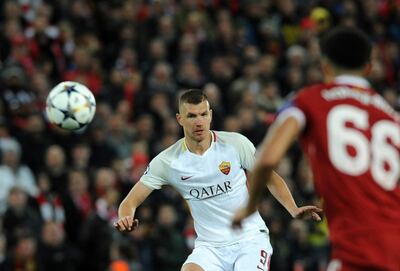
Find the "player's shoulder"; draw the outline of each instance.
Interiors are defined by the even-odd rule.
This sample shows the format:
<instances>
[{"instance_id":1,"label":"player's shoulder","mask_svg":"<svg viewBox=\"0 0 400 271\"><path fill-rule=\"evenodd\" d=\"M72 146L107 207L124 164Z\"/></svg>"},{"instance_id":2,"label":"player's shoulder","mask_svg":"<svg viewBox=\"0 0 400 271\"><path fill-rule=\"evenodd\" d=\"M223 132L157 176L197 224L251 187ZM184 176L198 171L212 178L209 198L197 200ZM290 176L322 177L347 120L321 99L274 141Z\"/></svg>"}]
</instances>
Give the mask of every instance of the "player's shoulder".
<instances>
[{"instance_id":1,"label":"player's shoulder","mask_svg":"<svg viewBox=\"0 0 400 271\"><path fill-rule=\"evenodd\" d=\"M252 149L254 146L252 142L245 136L239 133L235 132L217 131L213 131L215 135L216 139L215 140L217 143L222 144L229 145L233 147L238 151L239 151L245 147L246 149L246 146Z\"/></svg>"},{"instance_id":2,"label":"player's shoulder","mask_svg":"<svg viewBox=\"0 0 400 271\"><path fill-rule=\"evenodd\" d=\"M297 97L306 97L312 95L316 95L322 91L322 90L330 88L334 85L333 84L317 83L319 84L315 84L308 86L307 86L297 91L295 95Z\"/></svg>"},{"instance_id":3,"label":"player's shoulder","mask_svg":"<svg viewBox=\"0 0 400 271\"><path fill-rule=\"evenodd\" d=\"M288 103L281 109L284 109L293 105L304 109L307 108L312 108L316 106L317 104L320 105L322 96L322 94L324 91L333 87L333 84L326 84L318 83L320 84L315 84L308 86L305 87L296 91L290 98L289 96Z\"/></svg>"},{"instance_id":4,"label":"player's shoulder","mask_svg":"<svg viewBox=\"0 0 400 271\"><path fill-rule=\"evenodd\" d=\"M213 131L213 134L214 132L216 139L214 139L218 142L224 143L228 144L235 143L242 141L248 141L248 138L241 134L236 132L218 131Z\"/></svg>"},{"instance_id":5,"label":"player's shoulder","mask_svg":"<svg viewBox=\"0 0 400 271\"><path fill-rule=\"evenodd\" d=\"M181 138L175 143L159 153L159 154L154 157L152 161L164 163L170 163L174 160L178 158L180 154L182 154L184 150L184 147L183 138Z\"/></svg>"}]
</instances>

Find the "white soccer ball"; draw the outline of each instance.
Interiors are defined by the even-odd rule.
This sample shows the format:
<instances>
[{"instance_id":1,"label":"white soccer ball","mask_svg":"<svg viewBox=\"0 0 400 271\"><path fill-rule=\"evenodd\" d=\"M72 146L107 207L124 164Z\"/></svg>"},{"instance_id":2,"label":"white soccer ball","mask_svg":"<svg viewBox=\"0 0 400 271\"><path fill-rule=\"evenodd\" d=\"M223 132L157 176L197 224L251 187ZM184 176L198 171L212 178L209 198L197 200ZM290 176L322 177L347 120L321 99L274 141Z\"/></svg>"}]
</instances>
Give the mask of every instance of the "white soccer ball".
<instances>
[{"instance_id":1,"label":"white soccer ball","mask_svg":"<svg viewBox=\"0 0 400 271\"><path fill-rule=\"evenodd\" d=\"M95 115L96 107L96 101L91 91L85 86L83 84L71 81L64 81L55 86L49 93L46 103L46 111L48 119L51 123L67 130L76 130L81 128L90 123Z\"/></svg>"}]
</instances>

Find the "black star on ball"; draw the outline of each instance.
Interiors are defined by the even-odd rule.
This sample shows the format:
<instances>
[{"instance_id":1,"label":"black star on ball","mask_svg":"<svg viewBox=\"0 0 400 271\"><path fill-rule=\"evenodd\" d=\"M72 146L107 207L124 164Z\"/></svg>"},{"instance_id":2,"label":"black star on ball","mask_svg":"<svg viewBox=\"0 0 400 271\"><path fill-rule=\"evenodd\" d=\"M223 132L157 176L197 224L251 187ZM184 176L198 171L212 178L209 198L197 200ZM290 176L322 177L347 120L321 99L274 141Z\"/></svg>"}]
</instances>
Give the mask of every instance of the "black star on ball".
<instances>
[{"instance_id":1,"label":"black star on ball","mask_svg":"<svg viewBox=\"0 0 400 271\"><path fill-rule=\"evenodd\" d=\"M64 89L63 92L67 92L68 96L73 92L79 92L75 89L75 85L64 85Z\"/></svg>"}]
</instances>

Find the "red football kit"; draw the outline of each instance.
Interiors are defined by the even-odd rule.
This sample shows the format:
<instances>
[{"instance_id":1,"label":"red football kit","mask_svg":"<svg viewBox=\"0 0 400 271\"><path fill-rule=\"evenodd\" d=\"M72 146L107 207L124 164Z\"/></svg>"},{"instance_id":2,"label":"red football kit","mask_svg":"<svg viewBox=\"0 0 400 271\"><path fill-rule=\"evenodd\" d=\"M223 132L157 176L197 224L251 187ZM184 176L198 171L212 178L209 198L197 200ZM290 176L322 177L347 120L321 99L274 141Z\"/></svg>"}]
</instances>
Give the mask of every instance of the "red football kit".
<instances>
[{"instance_id":1,"label":"red football kit","mask_svg":"<svg viewBox=\"0 0 400 271\"><path fill-rule=\"evenodd\" d=\"M336 270L377 270L400 271L400 117L369 85L367 81L360 77L344 75L337 77L334 83L311 86L298 92L292 101L283 109L278 117L278 121L290 116L296 117L302 126L300 142L311 166L317 191L323 199L325 213L328 221L332 251L332 259L337 259L341 267Z\"/></svg>"}]
</instances>

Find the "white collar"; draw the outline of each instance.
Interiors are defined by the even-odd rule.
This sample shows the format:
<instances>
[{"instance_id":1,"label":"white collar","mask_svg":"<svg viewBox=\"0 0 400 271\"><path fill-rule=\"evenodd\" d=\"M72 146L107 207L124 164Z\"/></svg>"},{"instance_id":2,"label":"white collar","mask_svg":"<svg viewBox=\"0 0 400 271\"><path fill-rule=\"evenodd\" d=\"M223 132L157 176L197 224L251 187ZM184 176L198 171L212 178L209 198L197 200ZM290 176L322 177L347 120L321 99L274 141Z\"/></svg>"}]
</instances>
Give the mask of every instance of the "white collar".
<instances>
[{"instance_id":1,"label":"white collar","mask_svg":"<svg viewBox=\"0 0 400 271\"><path fill-rule=\"evenodd\" d=\"M200 155L193 152L187 147L186 140L187 139L183 138L183 146L184 150L185 150L194 155L200 156L204 156L204 154L208 152L213 146L213 145L216 140L216 136L212 130L210 130L211 136L211 142L210 146L206 149L204 153Z\"/></svg>"},{"instance_id":2,"label":"white collar","mask_svg":"<svg viewBox=\"0 0 400 271\"><path fill-rule=\"evenodd\" d=\"M352 75L340 75L335 78L334 82L338 84L345 84L352 85L364 88L369 88L370 86L369 82L364 78L360 76Z\"/></svg>"}]
</instances>

